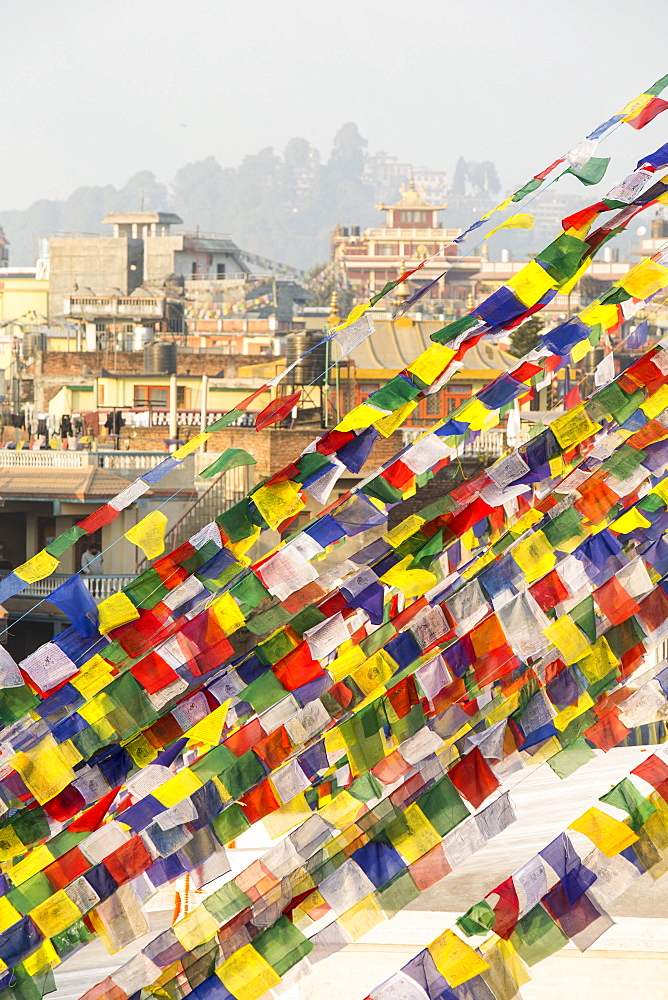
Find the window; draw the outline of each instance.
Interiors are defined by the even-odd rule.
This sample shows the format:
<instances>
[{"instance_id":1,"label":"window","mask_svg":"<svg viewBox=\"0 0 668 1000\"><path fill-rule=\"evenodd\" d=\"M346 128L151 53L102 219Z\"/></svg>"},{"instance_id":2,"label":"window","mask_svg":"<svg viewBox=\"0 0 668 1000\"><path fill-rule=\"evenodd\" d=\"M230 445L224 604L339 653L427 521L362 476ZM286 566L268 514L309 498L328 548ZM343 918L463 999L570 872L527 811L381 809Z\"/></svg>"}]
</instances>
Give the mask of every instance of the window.
<instances>
[{"instance_id":1,"label":"window","mask_svg":"<svg viewBox=\"0 0 668 1000\"><path fill-rule=\"evenodd\" d=\"M442 411L442 407L441 392L437 392L427 396L426 401L426 416L440 416Z\"/></svg>"},{"instance_id":2,"label":"window","mask_svg":"<svg viewBox=\"0 0 668 1000\"><path fill-rule=\"evenodd\" d=\"M216 275L218 279L224 279L226 271L226 266L224 262L218 262L216 266Z\"/></svg>"},{"instance_id":3,"label":"window","mask_svg":"<svg viewBox=\"0 0 668 1000\"><path fill-rule=\"evenodd\" d=\"M192 277L196 277L197 275L197 262L192 260L191 265L191 273Z\"/></svg>"},{"instance_id":4,"label":"window","mask_svg":"<svg viewBox=\"0 0 668 1000\"><path fill-rule=\"evenodd\" d=\"M472 388L471 384L467 384L452 382L447 385L445 390L447 407L447 411L449 414L471 398Z\"/></svg>"},{"instance_id":5,"label":"window","mask_svg":"<svg viewBox=\"0 0 668 1000\"><path fill-rule=\"evenodd\" d=\"M134 388L134 399L133 406L137 409L149 408L167 409L169 405L169 386L146 386L136 385ZM185 403L185 386L177 386L177 408L183 408Z\"/></svg>"}]
</instances>

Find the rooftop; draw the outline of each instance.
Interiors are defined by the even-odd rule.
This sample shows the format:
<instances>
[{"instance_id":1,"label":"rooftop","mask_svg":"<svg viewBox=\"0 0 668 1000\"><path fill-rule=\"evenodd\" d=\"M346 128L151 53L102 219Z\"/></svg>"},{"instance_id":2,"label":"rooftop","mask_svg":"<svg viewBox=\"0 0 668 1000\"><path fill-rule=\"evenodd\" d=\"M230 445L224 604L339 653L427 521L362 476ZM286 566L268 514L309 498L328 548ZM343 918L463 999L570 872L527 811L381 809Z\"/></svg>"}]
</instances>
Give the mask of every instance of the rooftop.
<instances>
[{"instance_id":1,"label":"rooftop","mask_svg":"<svg viewBox=\"0 0 668 1000\"><path fill-rule=\"evenodd\" d=\"M354 361L356 368L369 370L378 369L400 371L409 365L415 358L432 345L430 334L443 327L442 321L412 321L409 325L404 325L405 321L401 321L401 325L390 321L382 323L366 341L350 353L350 358ZM469 371L476 370L491 372L506 371L517 363L517 359L511 355L488 343L479 343L469 350L466 356L465 370Z\"/></svg>"},{"instance_id":2,"label":"rooftop","mask_svg":"<svg viewBox=\"0 0 668 1000\"><path fill-rule=\"evenodd\" d=\"M120 212L110 213L102 219L102 224L129 225L135 224L140 225L154 224L165 225L181 225L183 221L177 214L166 212L138 211L140 212Z\"/></svg>"},{"instance_id":3,"label":"rooftop","mask_svg":"<svg viewBox=\"0 0 668 1000\"><path fill-rule=\"evenodd\" d=\"M0 467L0 496L6 499L52 499L88 501L109 500L129 485L128 479L94 466L80 468L45 468L35 469L15 467Z\"/></svg>"}]
</instances>

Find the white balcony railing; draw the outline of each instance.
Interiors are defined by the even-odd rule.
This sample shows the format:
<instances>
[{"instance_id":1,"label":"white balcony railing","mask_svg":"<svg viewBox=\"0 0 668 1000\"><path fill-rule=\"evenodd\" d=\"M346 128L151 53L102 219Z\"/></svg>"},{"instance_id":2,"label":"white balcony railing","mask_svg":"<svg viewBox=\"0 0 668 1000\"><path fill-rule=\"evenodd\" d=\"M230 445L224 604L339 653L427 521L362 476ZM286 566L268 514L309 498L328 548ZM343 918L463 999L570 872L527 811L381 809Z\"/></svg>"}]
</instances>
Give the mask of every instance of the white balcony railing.
<instances>
[{"instance_id":1,"label":"white balcony railing","mask_svg":"<svg viewBox=\"0 0 668 1000\"><path fill-rule=\"evenodd\" d=\"M98 602L114 594L135 579L135 574L129 575L100 575L82 576L82 579L94 598ZM68 574L55 574L49 577L31 584L16 597L41 600L48 599L56 588L70 578ZM2 576L8 575L4 572Z\"/></svg>"}]
</instances>

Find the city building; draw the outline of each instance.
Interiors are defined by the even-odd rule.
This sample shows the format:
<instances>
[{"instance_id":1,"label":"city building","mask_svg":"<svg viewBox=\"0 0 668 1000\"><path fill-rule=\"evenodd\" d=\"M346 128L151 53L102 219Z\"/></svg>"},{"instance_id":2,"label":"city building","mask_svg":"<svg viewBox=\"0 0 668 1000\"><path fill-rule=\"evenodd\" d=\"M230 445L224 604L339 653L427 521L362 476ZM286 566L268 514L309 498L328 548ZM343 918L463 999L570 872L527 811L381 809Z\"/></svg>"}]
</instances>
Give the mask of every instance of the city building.
<instances>
[{"instance_id":1,"label":"city building","mask_svg":"<svg viewBox=\"0 0 668 1000\"><path fill-rule=\"evenodd\" d=\"M172 232L172 226L183 223L178 215L164 212L110 213L101 223L113 227L112 235L60 234L51 238L49 248L50 286L49 314L52 319L73 318L102 330L125 324L167 327L183 313L184 283L186 279L219 280L244 276L250 271L235 243L228 235Z\"/></svg>"},{"instance_id":2,"label":"city building","mask_svg":"<svg viewBox=\"0 0 668 1000\"><path fill-rule=\"evenodd\" d=\"M357 300L362 301L371 297L404 271L437 254L434 260L429 260L410 280L407 292L412 293L429 284L447 270L448 274L427 291L421 302L421 309L454 318L465 312L472 278L479 271L480 257L459 258L457 248L451 245L461 230L443 227L438 219L438 213L448 207L446 203L433 204L427 201L412 179L408 187L402 187L400 201L390 204L380 204L376 207L385 213L385 224L378 228L337 228L332 235L332 266L340 274L342 281L353 289ZM447 247L445 254L438 253Z\"/></svg>"}]
</instances>

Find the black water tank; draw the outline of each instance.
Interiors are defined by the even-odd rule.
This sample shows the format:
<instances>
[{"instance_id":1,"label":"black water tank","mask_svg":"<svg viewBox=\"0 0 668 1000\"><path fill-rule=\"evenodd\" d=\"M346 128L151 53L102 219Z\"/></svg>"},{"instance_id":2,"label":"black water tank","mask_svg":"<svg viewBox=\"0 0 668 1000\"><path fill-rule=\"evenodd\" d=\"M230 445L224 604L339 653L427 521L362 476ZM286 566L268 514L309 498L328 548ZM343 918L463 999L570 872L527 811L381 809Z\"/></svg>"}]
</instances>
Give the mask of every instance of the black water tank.
<instances>
[{"instance_id":1,"label":"black water tank","mask_svg":"<svg viewBox=\"0 0 668 1000\"><path fill-rule=\"evenodd\" d=\"M158 341L150 344L145 347L143 353L143 370L144 374L166 374L170 375L176 373L177 369L177 347L176 343L167 341Z\"/></svg>"},{"instance_id":2,"label":"black water tank","mask_svg":"<svg viewBox=\"0 0 668 1000\"><path fill-rule=\"evenodd\" d=\"M320 384L323 380L326 364L326 346L322 344L305 356L286 378L287 384L296 385ZM286 339L286 358L287 366L290 365L322 339L322 333L299 332L288 335ZM330 358L330 363L334 359Z\"/></svg>"}]
</instances>

